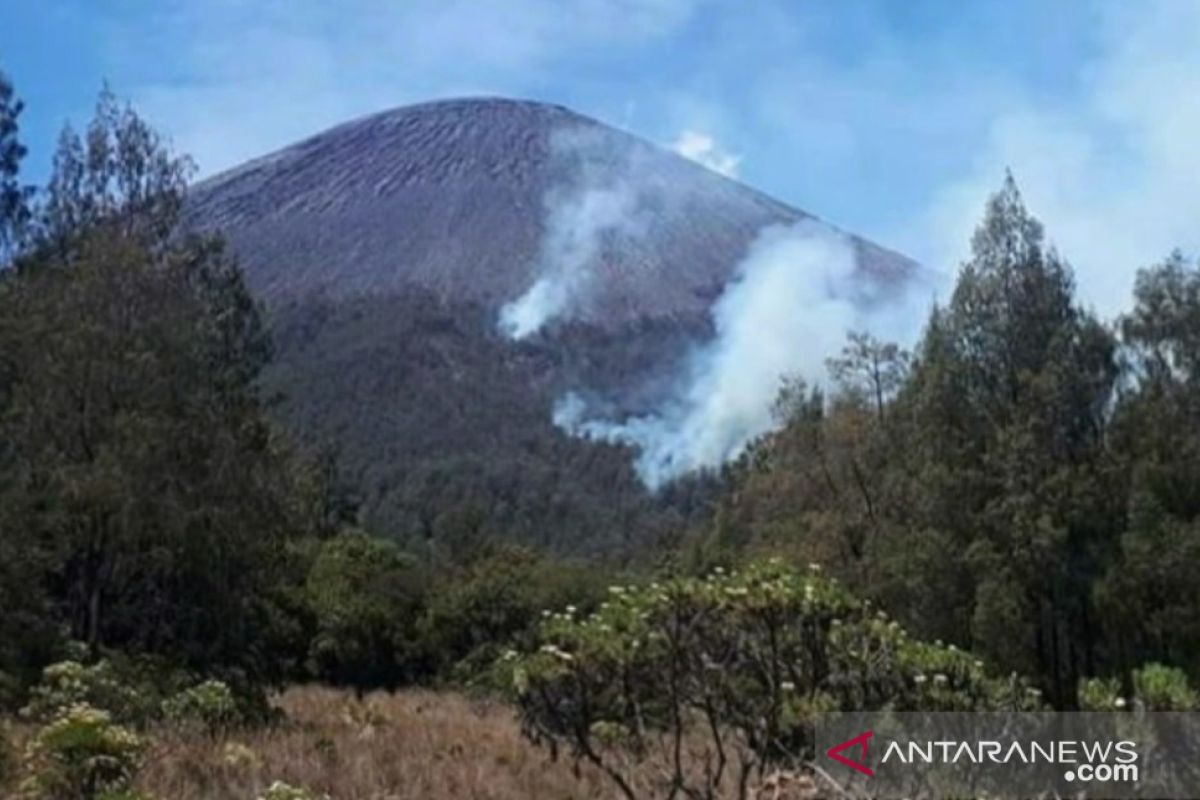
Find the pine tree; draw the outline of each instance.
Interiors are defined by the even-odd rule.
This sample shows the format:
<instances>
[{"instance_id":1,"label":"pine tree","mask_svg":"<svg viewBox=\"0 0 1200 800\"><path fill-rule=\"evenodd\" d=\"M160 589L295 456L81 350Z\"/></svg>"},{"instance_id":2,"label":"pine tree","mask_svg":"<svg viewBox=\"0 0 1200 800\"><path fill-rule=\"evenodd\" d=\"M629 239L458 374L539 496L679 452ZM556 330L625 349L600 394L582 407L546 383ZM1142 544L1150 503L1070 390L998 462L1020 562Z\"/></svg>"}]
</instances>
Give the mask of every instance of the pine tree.
<instances>
[{"instance_id":1,"label":"pine tree","mask_svg":"<svg viewBox=\"0 0 1200 800\"><path fill-rule=\"evenodd\" d=\"M18 137L19 130L18 123L24 104L16 97L12 83L4 73L0 70L0 266L7 264L15 254L25 233L31 217L29 206L33 190L19 182L20 165L27 152Z\"/></svg>"}]
</instances>

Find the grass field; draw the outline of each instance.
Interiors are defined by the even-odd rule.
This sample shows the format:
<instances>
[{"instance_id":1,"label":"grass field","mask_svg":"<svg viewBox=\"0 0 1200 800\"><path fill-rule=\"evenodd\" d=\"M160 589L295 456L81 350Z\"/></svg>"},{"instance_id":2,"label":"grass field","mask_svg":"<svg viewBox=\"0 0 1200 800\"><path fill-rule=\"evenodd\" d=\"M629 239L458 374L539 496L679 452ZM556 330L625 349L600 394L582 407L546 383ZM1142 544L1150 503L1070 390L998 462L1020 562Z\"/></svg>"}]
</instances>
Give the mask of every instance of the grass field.
<instances>
[{"instance_id":1,"label":"grass field","mask_svg":"<svg viewBox=\"0 0 1200 800\"><path fill-rule=\"evenodd\" d=\"M162 726L146 733L151 745L135 786L157 800L257 800L276 780L337 800L583 800L620 797L606 777L585 764L576 770L569 758L554 759L522 738L513 710L499 703L472 699L459 694L415 690L393 694L377 693L358 700L353 693L320 687L296 687L277 699L288 721L272 727L212 735ZM805 800L819 796L806 778L775 775L762 781L751 796L771 800ZM643 798L670 796L657 782L663 773L652 760L632 771L632 782ZM16 789L0 787L0 796L9 797ZM18 742L30 732L16 730Z\"/></svg>"}]
</instances>

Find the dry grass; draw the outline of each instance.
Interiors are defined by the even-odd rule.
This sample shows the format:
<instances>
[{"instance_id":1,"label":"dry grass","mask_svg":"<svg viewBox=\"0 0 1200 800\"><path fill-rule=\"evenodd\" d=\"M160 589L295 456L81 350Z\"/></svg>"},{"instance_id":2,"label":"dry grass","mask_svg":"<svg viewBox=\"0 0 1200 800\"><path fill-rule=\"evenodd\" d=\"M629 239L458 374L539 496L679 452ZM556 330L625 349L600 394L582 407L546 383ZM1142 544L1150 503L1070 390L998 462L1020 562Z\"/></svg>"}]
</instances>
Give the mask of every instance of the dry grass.
<instances>
[{"instance_id":1,"label":"dry grass","mask_svg":"<svg viewBox=\"0 0 1200 800\"><path fill-rule=\"evenodd\" d=\"M462 696L419 691L370 695L360 702L348 693L322 688L308 687L290 690L279 700L290 721L279 727L216 738L190 736L178 731L158 734L153 756L139 777L138 787L159 798L174 800L254 800L276 779L329 795L337 800L490 800L596 798L613 796L599 776L584 774L577 780L567 764L549 762L545 753L523 741L511 711L499 705L472 701Z\"/></svg>"},{"instance_id":2,"label":"dry grass","mask_svg":"<svg viewBox=\"0 0 1200 800\"><path fill-rule=\"evenodd\" d=\"M512 710L500 704L473 700L460 695L422 691L369 695L360 702L351 693L320 687L297 687L278 698L289 721L275 727L212 736L165 727L148 732L152 746L136 787L159 800L255 800L277 779L340 800L608 800L619 797L612 783L595 769L583 765L576 774L569 759L550 760L548 753L523 739ZM759 797L783 800L813 797L813 791L767 784ZM633 775L634 784L645 788L661 774L651 763ZM646 791L647 798L660 796Z\"/></svg>"}]
</instances>

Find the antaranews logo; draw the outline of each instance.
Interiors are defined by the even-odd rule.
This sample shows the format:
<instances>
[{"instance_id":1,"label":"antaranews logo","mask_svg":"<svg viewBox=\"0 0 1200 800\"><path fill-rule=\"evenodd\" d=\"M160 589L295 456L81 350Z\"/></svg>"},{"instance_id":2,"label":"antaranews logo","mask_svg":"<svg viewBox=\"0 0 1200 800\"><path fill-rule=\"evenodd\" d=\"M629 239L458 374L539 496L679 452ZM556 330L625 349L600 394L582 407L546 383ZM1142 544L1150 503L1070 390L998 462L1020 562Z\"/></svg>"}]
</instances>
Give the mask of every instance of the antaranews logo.
<instances>
[{"instance_id":1,"label":"antaranews logo","mask_svg":"<svg viewBox=\"0 0 1200 800\"><path fill-rule=\"evenodd\" d=\"M1137 782L1139 775L1137 746L1133 741L1087 741L1065 740L1024 742L931 740L902 742L894 740L886 743L880 764L891 762L904 765L923 764L1054 764L1067 766L1063 776L1066 781L1097 782ZM876 773L868 764L868 742L875 734L868 730L827 749L826 755L841 764L870 777ZM842 753L856 748L860 757L853 759Z\"/></svg>"},{"instance_id":2,"label":"antaranews logo","mask_svg":"<svg viewBox=\"0 0 1200 800\"><path fill-rule=\"evenodd\" d=\"M865 763L868 756L868 742L873 735L872 731L868 730L827 750L826 755L838 762L868 776L873 776L873 770ZM846 756L842 755L842 751L857 747L861 749L860 760L852 760Z\"/></svg>"},{"instance_id":3,"label":"antaranews logo","mask_svg":"<svg viewBox=\"0 0 1200 800\"><path fill-rule=\"evenodd\" d=\"M986 796L1000 798L1072 794L1083 790L1091 798L1200 798L1200 714L1152 714L1077 712L988 712L974 713L858 712L824 715L816 721L816 749L828 775L849 791L862 791L879 798L929 798Z\"/></svg>"}]
</instances>

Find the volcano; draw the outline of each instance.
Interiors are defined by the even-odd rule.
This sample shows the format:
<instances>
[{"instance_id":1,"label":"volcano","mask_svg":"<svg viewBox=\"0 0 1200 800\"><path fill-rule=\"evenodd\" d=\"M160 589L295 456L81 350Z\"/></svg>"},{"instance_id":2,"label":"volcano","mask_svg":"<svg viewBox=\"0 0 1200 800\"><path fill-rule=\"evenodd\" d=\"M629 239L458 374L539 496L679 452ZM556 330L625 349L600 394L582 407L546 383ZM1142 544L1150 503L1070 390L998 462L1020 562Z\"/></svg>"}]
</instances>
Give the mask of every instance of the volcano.
<instances>
[{"instance_id":1,"label":"volcano","mask_svg":"<svg viewBox=\"0 0 1200 800\"><path fill-rule=\"evenodd\" d=\"M278 355L265 382L284 397L280 415L304 440L333 455L341 482L367 528L436 550L470 547L502 537L567 551L605 549L615 541L664 535L684 524L698 501L688 484L650 497L631 472L629 448L576 440L552 426L550 409L561 392L587 387L615 413L636 413L653 405L696 345L712 335L711 310L757 235L769 226L805 224L833 229L814 217L641 139L557 105L489 98L435 101L366 116L206 179L190 189L185 219L196 229L218 231L227 239L272 321ZM505 313L564 259L588 276L559 291L553 313L527 337L514 342L498 324ZM903 280L916 268L911 260L853 235L839 233L850 243L864 280L879 286ZM561 231L564 207L577 230Z\"/></svg>"}]
</instances>

